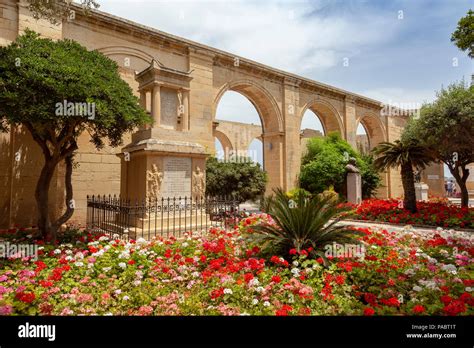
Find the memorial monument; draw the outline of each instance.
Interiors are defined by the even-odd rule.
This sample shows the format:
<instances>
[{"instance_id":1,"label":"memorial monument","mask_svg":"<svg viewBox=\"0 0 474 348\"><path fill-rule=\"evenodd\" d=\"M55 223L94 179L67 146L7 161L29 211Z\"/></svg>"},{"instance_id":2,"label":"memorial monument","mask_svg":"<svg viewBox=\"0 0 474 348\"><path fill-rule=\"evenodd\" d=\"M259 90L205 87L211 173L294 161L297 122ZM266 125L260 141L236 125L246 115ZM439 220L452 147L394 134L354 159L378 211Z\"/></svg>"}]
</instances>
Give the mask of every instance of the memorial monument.
<instances>
[{"instance_id":1,"label":"memorial monument","mask_svg":"<svg viewBox=\"0 0 474 348\"><path fill-rule=\"evenodd\" d=\"M189 108L188 101L190 73L168 68L154 59L148 68L135 74L139 85L141 105L146 109L149 105L153 121L153 125L147 125L132 135L132 142L123 148L119 156L121 160L121 197L133 201L137 201L147 207L144 216L138 218L130 223L135 226L147 229L156 227L151 225L155 220L160 222L164 219L174 219L172 224L176 224L175 202L184 217L184 210L203 199L205 194L205 167L208 154L203 146L197 143L183 141L177 139L186 139L189 127ZM164 214L166 209L166 216L159 216L155 219L149 214ZM170 217L170 211L169 204L173 205L173 211ZM203 218L194 214L194 219ZM185 199L188 204L184 204Z\"/></svg>"}]
</instances>

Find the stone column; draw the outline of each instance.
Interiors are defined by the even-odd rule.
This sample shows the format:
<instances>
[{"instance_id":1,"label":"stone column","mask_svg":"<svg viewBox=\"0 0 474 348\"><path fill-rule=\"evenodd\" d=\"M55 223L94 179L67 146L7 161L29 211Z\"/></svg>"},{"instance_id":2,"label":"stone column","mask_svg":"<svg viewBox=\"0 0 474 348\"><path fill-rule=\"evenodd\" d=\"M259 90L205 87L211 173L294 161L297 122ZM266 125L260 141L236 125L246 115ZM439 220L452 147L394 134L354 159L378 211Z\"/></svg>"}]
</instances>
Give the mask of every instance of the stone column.
<instances>
[{"instance_id":1,"label":"stone column","mask_svg":"<svg viewBox=\"0 0 474 348\"><path fill-rule=\"evenodd\" d=\"M356 114L356 108L355 101L354 97L350 96L346 96L344 104L344 128L343 132L344 132L343 136L350 145L355 149L357 149L356 138L356 132L357 128L356 119L357 115Z\"/></svg>"},{"instance_id":2,"label":"stone column","mask_svg":"<svg viewBox=\"0 0 474 348\"><path fill-rule=\"evenodd\" d=\"M160 86L158 85L154 85L152 90L151 107L151 112L154 123L154 127L156 127L160 126L160 121L161 103L161 99Z\"/></svg>"},{"instance_id":3,"label":"stone column","mask_svg":"<svg viewBox=\"0 0 474 348\"><path fill-rule=\"evenodd\" d=\"M140 90L140 105L146 112L147 110L147 92L144 90Z\"/></svg>"}]
</instances>

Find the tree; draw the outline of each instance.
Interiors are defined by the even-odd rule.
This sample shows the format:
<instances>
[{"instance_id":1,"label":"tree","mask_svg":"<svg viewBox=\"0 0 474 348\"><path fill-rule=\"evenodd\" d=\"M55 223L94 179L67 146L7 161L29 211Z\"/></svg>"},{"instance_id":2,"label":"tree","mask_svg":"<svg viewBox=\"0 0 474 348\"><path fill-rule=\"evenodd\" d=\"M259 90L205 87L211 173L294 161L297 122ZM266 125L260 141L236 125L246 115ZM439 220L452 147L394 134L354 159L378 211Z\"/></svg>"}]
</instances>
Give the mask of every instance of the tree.
<instances>
[{"instance_id":1,"label":"tree","mask_svg":"<svg viewBox=\"0 0 474 348\"><path fill-rule=\"evenodd\" d=\"M63 19L70 18L74 15L75 7L76 9L78 5L74 6L72 0L26 0L29 4L28 8L32 13L35 19L43 18L50 21L53 24L59 24ZM87 13L90 9L99 7L98 1L94 0L81 0L80 5L82 6L83 12Z\"/></svg>"},{"instance_id":2,"label":"tree","mask_svg":"<svg viewBox=\"0 0 474 348\"><path fill-rule=\"evenodd\" d=\"M474 11L469 10L466 16L459 20L457 28L453 33L451 37L451 41L455 43L458 48L463 51L467 51L469 57L474 59Z\"/></svg>"},{"instance_id":3,"label":"tree","mask_svg":"<svg viewBox=\"0 0 474 348\"><path fill-rule=\"evenodd\" d=\"M267 176L258 163L252 163L248 158L239 158L234 162L223 162L219 161L214 157L207 159L206 170L206 194L210 196L230 196L240 202L244 202L248 200L254 200L261 197L264 193L267 180Z\"/></svg>"},{"instance_id":4,"label":"tree","mask_svg":"<svg viewBox=\"0 0 474 348\"><path fill-rule=\"evenodd\" d=\"M404 208L413 213L417 213L414 173L414 168L423 169L433 160L426 148L414 142L404 142L397 140L392 143L386 142L381 143L373 149L373 153L377 156L374 162L375 167L381 170L385 170L391 168L401 168L401 174L404 193Z\"/></svg>"},{"instance_id":5,"label":"tree","mask_svg":"<svg viewBox=\"0 0 474 348\"><path fill-rule=\"evenodd\" d=\"M402 136L405 139L420 139L422 145L429 148L435 158L445 163L461 189L461 203L464 208L468 206L469 197L466 184L469 174L468 165L474 162L474 86L468 86L463 81L449 85L437 93L437 98L434 102L423 105L420 111L420 117L409 122Z\"/></svg>"},{"instance_id":6,"label":"tree","mask_svg":"<svg viewBox=\"0 0 474 348\"><path fill-rule=\"evenodd\" d=\"M38 34L28 30L9 46L0 48L0 130L7 131L11 126L26 128L42 152L44 163L36 186L35 195L38 211L38 227L45 239L55 241L58 228L68 220L74 212L73 195L71 180L74 154L78 148L77 139L84 131L91 135L91 142L100 150L106 137L111 146L121 145L123 133L134 130L137 126L152 121L141 107L128 84L120 78L117 64L97 51L91 51L71 40L54 41L40 38ZM64 162L65 166L66 212L55 221L51 221L49 209L49 188L53 175L59 164Z\"/></svg>"},{"instance_id":7,"label":"tree","mask_svg":"<svg viewBox=\"0 0 474 348\"><path fill-rule=\"evenodd\" d=\"M299 180L301 188L305 189L313 193L320 193L332 186L336 192L344 192L343 186L346 173L347 157L356 157L356 161L361 173L363 197L367 198L373 195L374 192L381 182L380 177L373 165L371 157L361 155L350 146L347 142L342 139L338 133L331 133L323 138L319 137L310 139L307 146L307 151L302 160L302 165Z\"/></svg>"}]
</instances>

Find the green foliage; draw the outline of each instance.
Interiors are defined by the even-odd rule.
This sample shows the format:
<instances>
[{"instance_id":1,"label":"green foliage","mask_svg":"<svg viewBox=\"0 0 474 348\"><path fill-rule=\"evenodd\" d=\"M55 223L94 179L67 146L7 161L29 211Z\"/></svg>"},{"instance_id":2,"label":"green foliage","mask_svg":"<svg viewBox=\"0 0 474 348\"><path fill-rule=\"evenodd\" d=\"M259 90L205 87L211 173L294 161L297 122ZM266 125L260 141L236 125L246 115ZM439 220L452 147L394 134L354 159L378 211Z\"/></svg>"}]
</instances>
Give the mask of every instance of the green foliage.
<instances>
[{"instance_id":1,"label":"green foliage","mask_svg":"<svg viewBox=\"0 0 474 348\"><path fill-rule=\"evenodd\" d=\"M274 224L264 223L253 227L253 233L249 235L249 239L261 246L262 250L269 253L276 253L280 255L288 255L292 248L299 252L310 247L314 249L316 254L324 257L322 251L327 244L338 243L351 243L356 232L345 225L335 225L347 215L341 214L346 209L340 209L332 197L324 197L316 194L310 198L305 198L299 194L290 204L290 199L281 189L277 189L274 196L266 198L264 204L264 211L272 217Z\"/></svg>"},{"instance_id":2,"label":"green foliage","mask_svg":"<svg viewBox=\"0 0 474 348\"><path fill-rule=\"evenodd\" d=\"M261 197L264 193L267 180L267 176L258 163L253 163L248 159L240 159L235 162L221 162L213 157L207 160L206 169L206 194L212 196L231 196L240 202L244 202L248 200L254 200Z\"/></svg>"},{"instance_id":3,"label":"green foliage","mask_svg":"<svg viewBox=\"0 0 474 348\"><path fill-rule=\"evenodd\" d=\"M463 51L467 51L470 58L474 58L474 11L469 10L466 16L460 19L458 23L457 29L453 33L451 39L459 49Z\"/></svg>"},{"instance_id":4,"label":"green foliage","mask_svg":"<svg viewBox=\"0 0 474 348\"><path fill-rule=\"evenodd\" d=\"M303 158L301 172L299 178L301 187L313 193L320 193L333 186L335 191L340 193L345 191L343 187L346 171L347 162L343 153L347 153L349 157L354 157L361 173L363 196L369 198L380 184L380 177L373 165L372 157L358 154L348 143L342 139L338 133L331 133L324 138L313 138L308 141L307 152Z\"/></svg>"}]
</instances>

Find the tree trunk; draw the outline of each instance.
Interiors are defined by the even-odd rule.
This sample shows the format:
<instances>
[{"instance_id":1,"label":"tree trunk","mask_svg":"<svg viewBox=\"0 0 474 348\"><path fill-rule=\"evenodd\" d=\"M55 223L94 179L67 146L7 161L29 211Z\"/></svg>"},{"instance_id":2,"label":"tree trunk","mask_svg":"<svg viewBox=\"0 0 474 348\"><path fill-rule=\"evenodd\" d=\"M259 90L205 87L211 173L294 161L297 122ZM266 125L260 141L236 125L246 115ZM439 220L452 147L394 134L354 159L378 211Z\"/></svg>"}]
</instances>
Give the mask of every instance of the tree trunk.
<instances>
[{"instance_id":1,"label":"tree trunk","mask_svg":"<svg viewBox=\"0 0 474 348\"><path fill-rule=\"evenodd\" d=\"M467 166L465 165L458 166L454 167L456 168L447 167L449 168L451 173L455 179L460 188L461 192L461 207L468 207L469 203L469 194L467 188L466 182L469 175L469 169L465 167ZM461 169L462 175L459 172L459 168Z\"/></svg>"},{"instance_id":2,"label":"tree trunk","mask_svg":"<svg viewBox=\"0 0 474 348\"><path fill-rule=\"evenodd\" d=\"M39 178L37 184L35 192L35 197L37 205L38 213L38 228L42 235L45 240L49 241L53 239L53 235L52 226L50 219L49 212L49 189L56 165L55 161L45 159L45 163L43 167Z\"/></svg>"},{"instance_id":3,"label":"tree trunk","mask_svg":"<svg viewBox=\"0 0 474 348\"><path fill-rule=\"evenodd\" d=\"M414 177L413 169L411 163L401 165L401 174L404 193L404 209L408 210L412 213L417 213L416 199L416 195Z\"/></svg>"},{"instance_id":4,"label":"tree trunk","mask_svg":"<svg viewBox=\"0 0 474 348\"><path fill-rule=\"evenodd\" d=\"M66 209L65 213L52 224L53 242L56 242L57 232L60 227L70 219L74 212L75 206L73 199L72 173L73 171L73 156L71 155L65 158L66 169L65 176L65 183L66 195L65 199Z\"/></svg>"}]
</instances>

